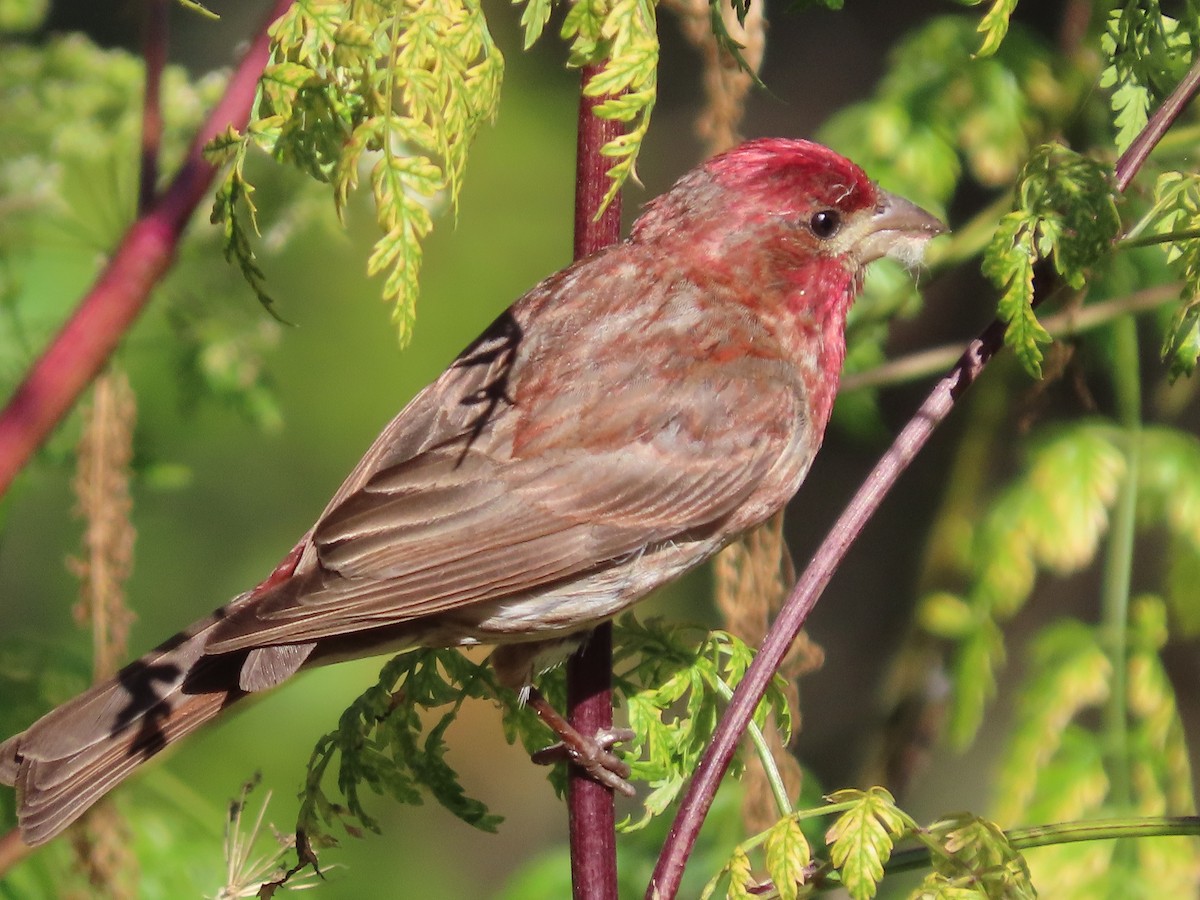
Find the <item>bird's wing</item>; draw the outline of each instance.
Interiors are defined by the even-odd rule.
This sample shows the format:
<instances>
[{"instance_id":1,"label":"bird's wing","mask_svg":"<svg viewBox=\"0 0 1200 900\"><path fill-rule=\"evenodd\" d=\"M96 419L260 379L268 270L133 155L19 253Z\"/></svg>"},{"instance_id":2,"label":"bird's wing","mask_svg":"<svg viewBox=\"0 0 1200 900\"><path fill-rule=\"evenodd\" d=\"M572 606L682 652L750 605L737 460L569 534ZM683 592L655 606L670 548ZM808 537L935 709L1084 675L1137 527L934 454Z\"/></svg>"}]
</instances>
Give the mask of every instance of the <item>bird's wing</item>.
<instances>
[{"instance_id":1,"label":"bird's wing","mask_svg":"<svg viewBox=\"0 0 1200 900\"><path fill-rule=\"evenodd\" d=\"M220 631L209 652L220 652L272 643L310 641L377 626L393 625L467 604L533 590L592 570L666 540L689 538L691 533L715 527L754 490L782 451L777 441L768 440L697 467L695 460L665 455L653 445L626 447L602 455L562 452L554 458L501 462L476 452L433 451L383 471L323 519L313 535L324 576L317 590L278 593L279 605L269 595L256 605L236 635Z\"/></svg>"},{"instance_id":2,"label":"bird's wing","mask_svg":"<svg viewBox=\"0 0 1200 900\"><path fill-rule=\"evenodd\" d=\"M547 311L524 344L519 320L492 331L390 425L311 532L316 563L308 572L251 603L217 629L207 649L215 653L287 643L302 643L405 622L476 603L531 592L625 561L661 542L716 538L714 546L751 522L730 529L729 520L788 454L796 453L798 429L805 429L803 395L793 373L776 355L761 350L764 339L743 316L725 324L735 350L756 340L756 351L731 360L701 346L681 357L675 345L633 319L614 329L612 315L557 321ZM501 366L496 333L516 334L511 358ZM664 303L654 313L688 323ZM545 352L544 336L557 330L557 347ZM479 376L461 363L478 359ZM767 425L747 434L746 422Z\"/></svg>"}]
</instances>

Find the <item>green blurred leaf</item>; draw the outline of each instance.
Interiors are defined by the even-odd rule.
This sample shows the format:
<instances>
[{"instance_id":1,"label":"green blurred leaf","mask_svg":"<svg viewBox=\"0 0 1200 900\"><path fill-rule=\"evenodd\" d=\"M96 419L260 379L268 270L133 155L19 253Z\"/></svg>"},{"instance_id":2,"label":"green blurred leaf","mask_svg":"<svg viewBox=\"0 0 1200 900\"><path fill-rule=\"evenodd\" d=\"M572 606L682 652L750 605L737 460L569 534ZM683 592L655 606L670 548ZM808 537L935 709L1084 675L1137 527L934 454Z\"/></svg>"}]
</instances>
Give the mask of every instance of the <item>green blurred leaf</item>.
<instances>
[{"instance_id":1,"label":"green blurred leaf","mask_svg":"<svg viewBox=\"0 0 1200 900\"><path fill-rule=\"evenodd\" d=\"M1017 184L1014 211L1002 219L985 253L983 273L1002 291L997 313L1009 325L1005 338L1031 376L1041 377L1042 345L1050 342L1050 337L1033 314L1033 265L1040 259L1052 259L1056 270L1066 283L1077 289L1084 287L1086 271L1109 253L1121 225L1107 168L1056 143L1039 146L1023 168Z\"/></svg>"}]
</instances>

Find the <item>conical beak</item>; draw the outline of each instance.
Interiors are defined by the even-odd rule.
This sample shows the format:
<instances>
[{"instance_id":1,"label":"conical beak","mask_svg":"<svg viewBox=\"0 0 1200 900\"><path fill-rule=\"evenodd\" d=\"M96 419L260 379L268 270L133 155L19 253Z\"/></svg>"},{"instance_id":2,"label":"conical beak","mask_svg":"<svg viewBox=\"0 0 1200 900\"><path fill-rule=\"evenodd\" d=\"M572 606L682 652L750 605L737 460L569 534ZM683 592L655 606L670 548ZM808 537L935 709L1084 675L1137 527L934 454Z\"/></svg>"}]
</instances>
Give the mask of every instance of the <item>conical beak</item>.
<instances>
[{"instance_id":1,"label":"conical beak","mask_svg":"<svg viewBox=\"0 0 1200 900\"><path fill-rule=\"evenodd\" d=\"M854 251L861 266L885 256L890 256L910 266L920 262L926 242L931 238L948 231L946 225L933 215L910 201L879 189L880 202L863 224L863 233L855 244Z\"/></svg>"}]
</instances>

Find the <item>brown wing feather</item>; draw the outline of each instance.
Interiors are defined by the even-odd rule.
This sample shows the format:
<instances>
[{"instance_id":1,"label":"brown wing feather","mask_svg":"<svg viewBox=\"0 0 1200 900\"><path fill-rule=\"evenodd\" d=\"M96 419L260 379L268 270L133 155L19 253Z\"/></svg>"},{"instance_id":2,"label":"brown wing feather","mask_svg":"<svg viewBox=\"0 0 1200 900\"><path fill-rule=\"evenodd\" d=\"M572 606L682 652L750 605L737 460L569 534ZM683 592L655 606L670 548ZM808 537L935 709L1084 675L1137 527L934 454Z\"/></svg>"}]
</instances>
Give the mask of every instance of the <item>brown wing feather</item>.
<instances>
[{"instance_id":1,"label":"brown wing feather","mask_svg":"<svg viewBox=\"0 0 1200 900\"><path fill-rule=\"evenodd\" d=\"M719 529L724 518L743 505L794 446L797 429L802 428L802 390L761 324L737 314L716 331L755 351L732 363L704 345L683 357L660 341L662 320L688 329L696 320L695 298L685 290L660 284L658 301L643 300L629 309L560 313L545 303L545 289L532 293L391 423L313 529L310 559L303 576L264 596L217 628L207 650L214 653L340 636L365 628L397 625L472 604L543 590L625 560L658 543L686 539L691 532ZM736 425L746 420L774 423L764 434L747 435ZM613 285L601 277L591 289L602 306ZM672 395L646 403L646 391ZM523 327L535 315L537 329Z\"/></svg>"}]
</instances>

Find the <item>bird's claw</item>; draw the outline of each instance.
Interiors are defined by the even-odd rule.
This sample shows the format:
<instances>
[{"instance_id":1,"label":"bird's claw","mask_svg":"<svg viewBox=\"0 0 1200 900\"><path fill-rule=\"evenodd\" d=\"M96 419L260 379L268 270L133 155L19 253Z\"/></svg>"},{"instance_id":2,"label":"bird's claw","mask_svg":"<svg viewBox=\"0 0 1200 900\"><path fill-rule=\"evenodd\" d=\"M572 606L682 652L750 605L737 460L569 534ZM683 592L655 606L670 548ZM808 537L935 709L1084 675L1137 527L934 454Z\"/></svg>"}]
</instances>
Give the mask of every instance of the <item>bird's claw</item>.
<instances>
[{"instance_id":1,"label":"bird's claw","mask_svg":"<svg viewBox=\"0 0 1200 900\"><path fill-rule=\"evenodd\" d=\"M590 738L581 734L569 735L564 740L535 752L530 759L537 764L546 765L565 760L581 768L589 777L601 784L627 796L635 796L635 790L627 780L630 774L630 766L610 751L615 744L633 739L636 733L629 728L604 728Z\"/></svg>"}]
</instances>

